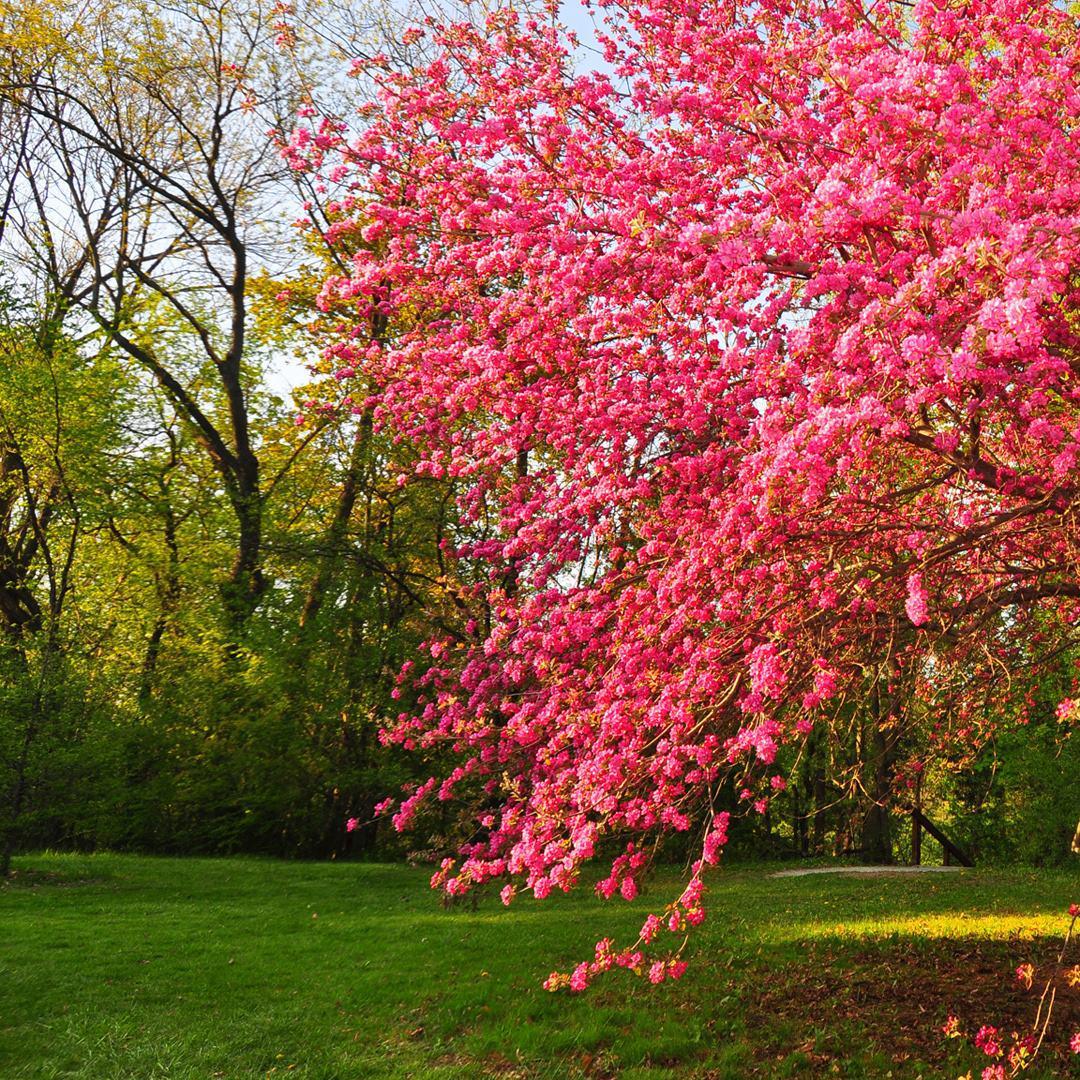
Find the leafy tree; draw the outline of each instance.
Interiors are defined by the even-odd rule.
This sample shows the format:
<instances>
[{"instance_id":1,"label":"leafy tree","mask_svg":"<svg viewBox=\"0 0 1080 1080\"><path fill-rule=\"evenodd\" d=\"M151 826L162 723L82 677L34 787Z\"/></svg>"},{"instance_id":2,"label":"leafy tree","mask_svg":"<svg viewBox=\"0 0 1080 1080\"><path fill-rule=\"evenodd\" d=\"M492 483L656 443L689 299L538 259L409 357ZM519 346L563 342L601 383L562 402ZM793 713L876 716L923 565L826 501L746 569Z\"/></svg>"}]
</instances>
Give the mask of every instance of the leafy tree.
<instances>
[{"instance_id":1,"label":"leafy tree","mask_svg":"<svg viewBox=\"0 0 1080 1080\"><path fill-rule=\"evenodd\" d=\"M354 304L353 326L408 312L413 323L389 348L353 350L349 365L373 392L375 426L416 440L421 474L454 478L473 535L456 544L461 573L481 582L469 638L437 637L417 708L391 730L402 745L446 749L457 763L401 804L395 820L403 828L425 798L461 796L476 812L460 865L449 860L435 880L453 894L509 873L539 896L575 885L580 865L611 835L628 837L599 891L633 897L652 836L699 829L693 879L668 920L676 930L701 918L701 868L717 859L728 829L716 791L731 776L747 805L767 810L777 747L859 717L871 802L882 804L908 729L933 735L932 747L986 739L1001 696L1021 694L1071 641L1077 613L1078 298L1077 21L1043 0L837 7L812 0L759 3L607 4L606 70L580 74L556 25L499 10L483 31L464 24L432 29L438 56L418 72L387 73L357 132L316 116L296 129L287 148L295 168L316 170L365 243L344 272L327 278L323 302ZM604 951L568 980L576 990L614 960ZM682 969L661 958L658 979Z\"/></svg>"},{"instance_id":2,"label":"leafy tree","mask_svg":"<svg viewBox=\"0 0 1080 1080\"><path fill-rule=\"evenodd\" d=\"M160 386L211 462L235 517L235 556L222 585L224 606L236 634L253 612L265 588L262 565L264 486L250 414L257 345L248 339L248 281L260 242L271 238L253 228L268 199L281 196L282 165L259 125L261 112L295 106L300 90L273 61L274 15L259 3L163 5L152 1L100 4L91 12L57 7L49 10L62 47L32 54L4 87L5 104L27 131L15 160L10 190L24 252L65 313L100 329L111 343Z\"/></svg>"},{"instance_id":3,"label":"leafy tree","mask_svg":"<svg viewBox=\"0 0 1080 1080\"><path fill-rule=\"evenodd\" d=\"M89 363L53 322L7 296L0 333L0 632L0 876L6 876L27 815L47 809L55 818L71 808L77 791L84 794L90 774L101 764L88 750L85 761L75 760L79 748L87 749L101 734L103 717L95 687L69 664L68 650L86 598L80 596L74 570L82 547L93 544L103 525L104 486L110 458L124 442L109 403L125 395L124 381L106 356Z\"/></svg>"},{"instance_id":4,"label":"leafy tree","mask_svg":"<svg viewBox=\"0 0 1080 1080\"><path fill-rule=\"evenodd\" d=\"M45 458L23 479L10 453L4 471L15 513L4 559L4 613L36 641L52 632L53 696L36 712L98 725L114 783L98 792L113 812L100 819L78 811L43 779L64 740L39 741L41 753L19 770L36 783L53 832L34 831L21 809L5 838L14 846L64 839L171 850L255 850L307 855L375 841L370 826L347 838L346 817L369 819L372 807L409 774L376 739L377 726L395 711L396 671L426 632L426 619L448 604L439 541L451 505L443 484L398 485L409 455L316 371L303 394L322 405L317 419L297 427L296 408L272 389L283 356L312 357L310 273L295 261L338 258L322 237L295 237L289 219L307 180L287 170L266 128L279 128L318 86L326 65L289 25L317 12L254 3L180 4L119 0L90 10L61 3L0 10L5 66L0 82L0 152L5 163L3 249L36 313L26 325L46 328L71 370L108 371L113 382L64 384L62 442L87 450L67 471L91 470L95 485L51 482ZM319 25L320 49L334 31L337 52L386 13L356 5ZM20 439L35 438L43 418L29 415L12 386ZM54 612L47 587L53 547L66 543ZM99 445L80 434L82 418L112 433ZM16 760L24 723L5 725ZM393 332L384 319L366 328L372 341ZM65 752L73 763L88 744L75 738ZM285 309L274 297L287 286L295 298ZM12 701L34 700L11 682Z\"/></svg>"}]
</instances>

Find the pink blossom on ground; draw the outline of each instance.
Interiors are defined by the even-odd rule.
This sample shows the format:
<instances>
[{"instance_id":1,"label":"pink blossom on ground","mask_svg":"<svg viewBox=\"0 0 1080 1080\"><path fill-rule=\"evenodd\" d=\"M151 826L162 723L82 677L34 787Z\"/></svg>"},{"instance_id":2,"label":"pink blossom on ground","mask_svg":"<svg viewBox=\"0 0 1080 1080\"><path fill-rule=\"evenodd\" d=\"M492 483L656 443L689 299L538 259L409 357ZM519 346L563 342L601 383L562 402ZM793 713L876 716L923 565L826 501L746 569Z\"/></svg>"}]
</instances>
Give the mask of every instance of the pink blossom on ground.
<instances>
[{"instance_id":1,"label":"pink blossom on ground","mask_svg":"<svg viewBox=\"0 0 1080 1080\"><path fill-rule=\"evenodd\" d=\"M1000 1056L1002 1052L998 1029L990 1025L983 1025L975 1035L974 1042L975 1046L987 1055L993 1057Z\"/></svg>"}]
</instances>

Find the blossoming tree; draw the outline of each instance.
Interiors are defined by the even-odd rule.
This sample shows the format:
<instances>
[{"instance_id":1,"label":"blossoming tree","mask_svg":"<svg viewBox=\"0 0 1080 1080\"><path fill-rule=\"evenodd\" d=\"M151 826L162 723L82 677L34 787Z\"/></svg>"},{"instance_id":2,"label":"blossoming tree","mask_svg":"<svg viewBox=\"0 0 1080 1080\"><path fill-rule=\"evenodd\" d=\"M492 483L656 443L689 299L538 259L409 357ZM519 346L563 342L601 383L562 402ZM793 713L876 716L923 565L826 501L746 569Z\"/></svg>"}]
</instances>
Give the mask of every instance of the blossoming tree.
<instances>
[{"instance_id":1,"label":"blossoming tree","mask_svg":"<svg viewBox=\"0 0 1080 1080\"><path fill-rule=\"evenodd\" d=\"M837 4L816 0L606 2L605 70L580 74L557 22L497 11L486 26L427 26L435 59L414 73L374 72L380 93L354 123L306 118L286 147L293 166L320 174L330 210L354 242L346 273L326 281L326 305L351 304L359 327L376 311L409 327L376 346L343 330L335 350L345 379L362 372L377 419L422 447L421 471L456 480L464 524L449 553L476 573L461 631L432 641L418 701L384 737L410 747L444 749L457 762L395 808L404 828L423 800L463 799L475 807L474 832L434 880L452 894L504 876L539 897L575 885L581 864L603 848L616 854L599 892L633 899L651 840L666 831L692 831L700 846L686 893L642 928L643 943L702 919L702 868L717 861L729 826L714 800L728 781L759 811L784 780L772 767L779 747L831 724L845 706L867 710L877 741L884 784L914 722L938 740L980 738L987 696L1017 700L1042 666L1067 650L1078 610L1077 456L1080 451L1080 36L1075 19L1049 0L946 0ZM619 952L603 941L594 959L550 983L580 988L605 967L646 965L638 946ZM680 974L678 951L653 942L652 980Z\"/></svg>"}]
</instances>

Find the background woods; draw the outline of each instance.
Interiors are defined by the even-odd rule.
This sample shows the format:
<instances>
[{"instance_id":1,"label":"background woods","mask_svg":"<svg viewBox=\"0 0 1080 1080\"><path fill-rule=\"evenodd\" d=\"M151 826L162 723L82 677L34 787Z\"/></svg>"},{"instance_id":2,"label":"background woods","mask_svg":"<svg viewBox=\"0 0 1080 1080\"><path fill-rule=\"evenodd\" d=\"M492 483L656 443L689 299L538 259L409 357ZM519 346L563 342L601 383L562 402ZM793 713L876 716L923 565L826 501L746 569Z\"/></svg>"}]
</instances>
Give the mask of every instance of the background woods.
<instances>
[{"instance_id":1,"label":"background woods","mask_svg":"<svg viewBox=\"0 0 1080 1080\"><path fill-rule=\"evenodd\" d=\"M16 846L48 844L311 854L372 845L370 827L347 839L345 817L370 818L373 805L408 777L375 738L402 663L414 653L428 619L441 619L448 580L439 545L449 526L449 485L412 480L408 452L373 430L369 414L324 377L310 299L335 252L316 232L294 233L302 193L284 167L270 129L288 123L320 74L316 58L278 51L283 11L257 3L193 3L48 5L4 9L5 68L0 96L4 264L0 380L0 619L3 625L0 814L5 869ZM288 371L311 383L296 391L311 415L298 425ZM347 37L372 28L355 12L334 27ZM367 330L372 342L394 331L376 321Z\"/></svg>"}]
</instances>

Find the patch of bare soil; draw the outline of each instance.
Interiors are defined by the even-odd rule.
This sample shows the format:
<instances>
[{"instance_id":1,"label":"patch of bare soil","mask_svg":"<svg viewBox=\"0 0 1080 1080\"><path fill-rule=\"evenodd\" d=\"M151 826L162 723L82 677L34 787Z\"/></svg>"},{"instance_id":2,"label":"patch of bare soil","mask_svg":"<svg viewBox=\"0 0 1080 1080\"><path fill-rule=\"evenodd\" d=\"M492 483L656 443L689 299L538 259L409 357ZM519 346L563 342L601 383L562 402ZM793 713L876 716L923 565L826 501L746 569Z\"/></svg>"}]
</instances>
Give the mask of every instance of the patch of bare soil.
<instances>
[{"instance_id":1,"label":"patch of bare soil","mask_svg":"<svg viewBox=\"0 0 1080 1080\"><path fill-rule=\"evenodd\" d=\"M1069 1068L1068 1036L1080 1027L1080 986L1068 986L1065 969L1055 966L1061 939L1043 938L1014 943L965 941L912 947L899 943L872 949L834 954L824 947L808 952L807 963L764 971L748 1005L749 1037L759 1049L760 1075L769 1075L771 1066L794 1052L803 1052L809 1064L807 1075L826 1075L848 1056L843 1047L868 1046L892 1059L902 1077L905 1062L942 1064L953 1048L940 1030L948 1014L957 1016L968 1035L989 1023L1005 1034L1031 1032L1042 990L1051 974L1056 994L1052 1020L1038 1061L1046 1069L1059 1063L1063 1076ZM1031 989L1025 989L1015 977L1015 967L1024 960L1035 964L1036 976Z\"/></svg>"}]
</instances>

